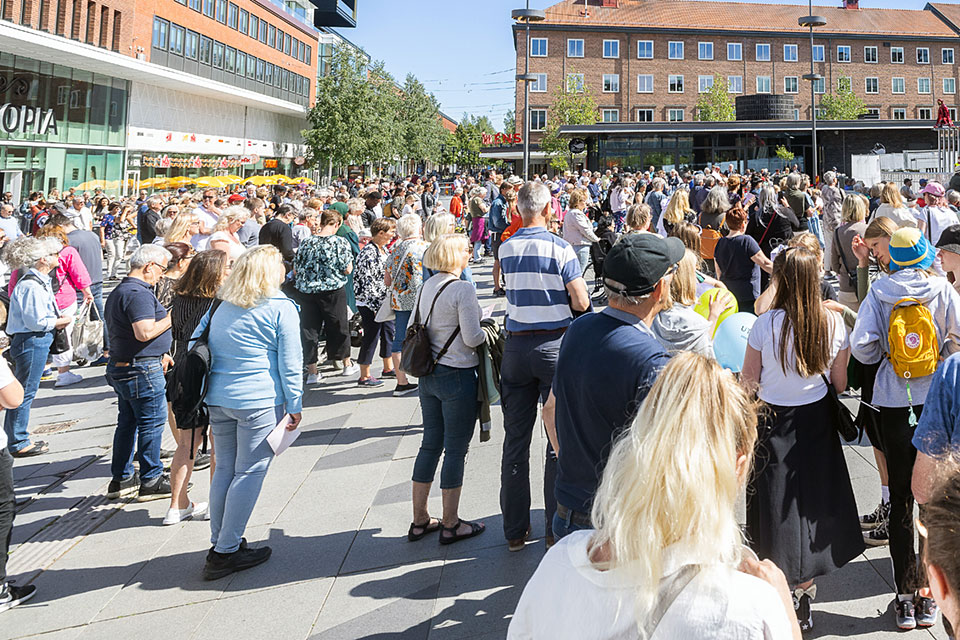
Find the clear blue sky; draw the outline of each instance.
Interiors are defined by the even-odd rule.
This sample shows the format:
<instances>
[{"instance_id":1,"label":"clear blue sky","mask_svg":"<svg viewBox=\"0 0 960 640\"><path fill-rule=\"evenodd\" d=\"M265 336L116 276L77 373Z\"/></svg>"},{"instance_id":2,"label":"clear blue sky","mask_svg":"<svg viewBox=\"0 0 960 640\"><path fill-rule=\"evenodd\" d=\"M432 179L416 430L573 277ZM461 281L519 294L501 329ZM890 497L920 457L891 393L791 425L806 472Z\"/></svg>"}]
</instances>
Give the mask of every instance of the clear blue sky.
<instances>
[{"instance_id":1,"label":"clear blue sky","mask_svg":"<svg viewBox=\"0 0 960 640\"><path fill-rule=\"evenodd\" d=\"M465 113L488 116L496 127L500 128L506 112L514 108L515 74L516 57L511 34L511 10L525 7L525 0L417 0L408 3L397 0L359 0L357 29L341 29L343 35L364 49L375 59L384 61L387 69L401 84L408 73L416 75L438 99L445 114L459 121ZM860 0L860 7L922 9L927 0ZM556 0L530 0L531 8L546 9ZM815 1L814 5L840 6L841 0ZM794 0L780 4L803 4Z\"/></svg>"}]
</instances>

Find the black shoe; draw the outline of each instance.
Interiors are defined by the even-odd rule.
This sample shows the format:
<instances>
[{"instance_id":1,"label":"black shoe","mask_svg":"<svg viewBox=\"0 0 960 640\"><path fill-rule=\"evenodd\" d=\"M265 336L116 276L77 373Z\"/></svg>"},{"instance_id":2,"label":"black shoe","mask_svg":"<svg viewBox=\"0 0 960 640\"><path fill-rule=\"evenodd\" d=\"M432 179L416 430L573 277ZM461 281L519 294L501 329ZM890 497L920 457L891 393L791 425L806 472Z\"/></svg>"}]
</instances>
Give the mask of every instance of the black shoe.
<instances>
[{"instance_id":1,"label":"black shoe","mask_svg":"<svg viewBox=\"0 0 960 640\"><path fill-rule=\"evenodd\" d=\"M404 385L398 384L395 389L393 393L393 397L400 397L410 395L417 392L418 388L417 384L409 383Z\"/></svg>"},{"instance_id":2,"label":"black shoe","mask_svg":"<svg viewBox=\"0 0 960 640\"><path fill-rule=\"evenodd\" d=\"M221 554L211 549L208 553L203 574L204 580L216 580L236 572L254 567L267 561L272 553L271 548L267 546L251 549L242 545L238 550L229 554Z\"/></svg>"},{"instance_id":3,"label":"black shoe","mask_svg":"<svg viewBox=\"0 0 960 640\"><path fill-rule=\"evenodd\" d=\"M872 547L888 545L889 543L889 536L888 525L889 519L883 519L877 526L871 530L862 532L865 544Z\"/></svg>"},{"instance_id":4,"label":"black shoe","mask_svg":"<svg viewBox=\"0 0 960 640\"><path fill-rule=\"evenodd\" d=\"M121 481L113 480L109 483L106 498L113 500L128 496L138 490L140 486L140 479L139 475L136 471L130 478Z\"/></svg>"},{"instance_id":5,"label":"black shoe","mask_svg":"<svg viewBox=\"0 0 960 640\"><path fill-rule=\"evenodd\" d=\"M5 583L0 591L0 613L8 610L22 604L34 596L37 590L36 586L30 585L22 587L17 587L10 583Z\"/></svg>"},{"instance_id":6,"label":"black shoe","mask_svg":"<svg viewBox=\"0 0 960 640\"><path fill-rule=\"evenodd\" d=\"M175 450L160 449L160 459L163 460L172 459L175 454Z\"/></svg>"},{"instance_id":7,"label":"black shoe","mask_svg":"<svg viewBox=\"0 0 960 640\"><path fill-rule=\"evenodd\" d=\"M497 297L502 297L506 295L505 289L501 288L495 288L493 291L493 295Z\"/></svg>"},{"instance_id":8,"label":"black shoe","mask_svg":"<svg viewBox=\"0 0 960 640\"><path fill-rule=\"evenodd\" d=\"M208 454L197 454L194 459L193 470L196 471L200 471L209 468L211 465L211 456Z\"/></svg>"},{"instance_id":9,"label":"black shoe","mask_svg":"<svg viewBox=\"0 0 960 640\"><path fill-rule=\"evenodd\" d=\"M912 600L901 600L898 596L895 602L896 614L896 620L898 628L904 630L914 630L917 626L916 613L915 606Z\"/></svg>"},{"instance_id":10,"label":"black shoe","mask_svg":"<svg viewBox=\"0 0 960 640\"><path fill-rule=\"evenodd\" d=\"M812 598L809 593L800 589L795 589L793 596L793 600L795 611L801 631L806 632L813 629L812 611L811 608Z\"/></svg>"},{"instance_id":11,"label":"black shoe","mask_svg":"<svg viewBox=\"0 0 960 640\"><path fill-rule=\"evenodd\" d=\"M150 486L141 482L137 500L141 502L149 501L164 498L169 498L173 492L170 484L169 477L165 475L160 475Z\"/></svg>"},{"instance_id":12,"label":"black shoe","mask_svg":"<svg viewBox=\"0 0 960 640\"><path fill-rule=\"evenodd\" d=\"M864 515L859 518L861 529L868 530L875 528L880 525L881 522L889 518L890 506L890 502L880 502L872 513Z\"/></svg>"},{"instance_id":13,"label":"black shoe","mask_svg":"<svg viewBox=\"0 0 960 640\"><path fill-rule=\"evenodd\" d=\"M939 610L938 606L932 598L919 596L914 599L915 609L915 613L916 623L918 627L925 628L936 625Z\"/></svg>"}]
</instances>

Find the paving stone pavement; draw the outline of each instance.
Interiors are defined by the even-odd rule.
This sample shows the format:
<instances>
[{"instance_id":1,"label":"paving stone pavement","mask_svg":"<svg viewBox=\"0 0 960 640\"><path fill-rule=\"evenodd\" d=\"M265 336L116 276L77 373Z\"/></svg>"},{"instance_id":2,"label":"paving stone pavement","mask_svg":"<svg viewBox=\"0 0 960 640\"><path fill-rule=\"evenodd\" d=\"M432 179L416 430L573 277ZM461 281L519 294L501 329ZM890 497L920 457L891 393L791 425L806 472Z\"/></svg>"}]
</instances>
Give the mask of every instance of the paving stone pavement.
<instances>
[{"instance_id":1,"label":"paving stone pavement","mask_svg":"<svg viewBox=\"0 0 960 640\"><path fill-rule=\"evenodd\" d=\"M191 521L167 528L160 525L167 501L108 503L98 498L105 492L116 403L100 369L82 368L83 383L53 392L52 383L43 383L33 414L32 429L45 432L52 454L15 465L18 511L13 535L12 576L39 586L35 600L0 616L0 639L111 640L122 637L204 639L416 639L503 638L522 588L543 555L542 469L546 441L541 429L535 430L532 451L533 538L522 553L508 553L502 536L499 502L499 467L502 432L500 411L494 410L493 438L484 444L474 440L467 462L461 509L464 518L483 520L487 533L450 547L437 545L436 535L411 544L404 537L410 521L410 479L421 433L417 398L392 398L392 382L378 389L359 389L352 379L330 375L305 395L302 437L273 463L245 535L252 545L270 544L273 558L263 566L215 582L203 582L200 574L209 543L208 523ZM820 580L812 638L885 638L898 636L890 609L893 576L886 548L871 549L842 570ZM861 513L871 511L879 498L878 479L870 447L861 444L844 448ZM483 306L496 303L502 316L503 300L492 298L488 262L477 273ZM210 480L204 471L194 475L193 499L203 500ZM947 638L941 626L910 634L917 638ZM435 488L429 504L433 514L440 514L439 490Z\"/></svg>"}]
</instances>

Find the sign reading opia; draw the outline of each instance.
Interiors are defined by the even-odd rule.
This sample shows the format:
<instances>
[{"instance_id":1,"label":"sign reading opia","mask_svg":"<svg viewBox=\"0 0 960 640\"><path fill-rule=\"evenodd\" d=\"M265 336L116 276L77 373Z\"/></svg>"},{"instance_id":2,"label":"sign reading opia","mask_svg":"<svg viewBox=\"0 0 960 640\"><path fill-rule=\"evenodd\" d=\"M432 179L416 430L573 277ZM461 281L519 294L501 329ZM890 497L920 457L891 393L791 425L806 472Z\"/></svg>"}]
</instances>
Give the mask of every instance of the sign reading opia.
<instances>
[{"instance_id":1,"label":"sign reading opia","mask_svg":"<svg viewBox=\"0 0 960 640\"><path fill-rule=\"evenodd\" d=\"M54 109L45 109L41 107L18 106L8 103L0 105L0 127L6 134L13 134L17 133L25 135L29 134L44 135L51 133L57 135L58 129Z\"/></svg>"}]
</instances>

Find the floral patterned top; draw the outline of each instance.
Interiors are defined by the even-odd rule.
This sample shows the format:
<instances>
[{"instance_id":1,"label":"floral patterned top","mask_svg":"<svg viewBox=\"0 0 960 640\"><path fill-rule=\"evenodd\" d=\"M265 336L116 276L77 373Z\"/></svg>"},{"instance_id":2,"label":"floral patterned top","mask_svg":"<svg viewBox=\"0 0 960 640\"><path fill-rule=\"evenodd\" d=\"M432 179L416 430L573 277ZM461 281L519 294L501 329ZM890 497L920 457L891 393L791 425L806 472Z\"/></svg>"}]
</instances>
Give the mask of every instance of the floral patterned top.
<instances>
[{"instance_id":1,"label":"floral patterned top","mask_svg":"<svg viewBox=\"0 0 960 640\"><path fill-rule=\"evenodd\" d=\"M355 299L358 306L362 306L375 311L379 310L380 306L387 294L387 288L384 281L384 277L389 254L380 250L374 243L370 241L360 252L356 260L354 278Z\"/></svg>"},{"instance_id":2,"label":"floral patterned top","mask_svg":"<svg viewBox=\"0 0 960 640\"><path fill-rule=\"evenodd\" d=\"M103 229L105 240L128 237L132 235L130 224L125 220L119 223L115 215L105 213L99 224Z\"/></svg>"},{"instance_id":3,"label":"floral patterned top","mask_svg":"<svg viewBox=\"0 0 960 640\"><path fill-rule=\"evenodd\" d=\"M300 244L294 262L296 289L303 293L312 293L336 290L346 286L348 276L344 273L353 259L349 243L345 238L335 236L312 236L306 239Z\"/></svg>"},{"instance_id":4,"label":"floral patterned top","mask_svg":"<svg viewBox=\"0 0 960 640\"><path fill-rule=\"evenodd\" d=\"M429 244L421 238L413 238L396 243L388 259L386 268L391 275L392 283L390 288L391 306L394 310L407 311L412 311L416 304L417 293L423 282L423 272L422 261L423 255Z\"/></svg>"}]
</instances>

